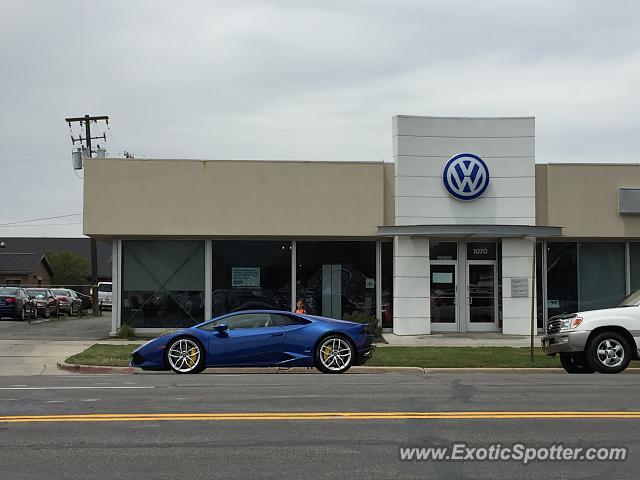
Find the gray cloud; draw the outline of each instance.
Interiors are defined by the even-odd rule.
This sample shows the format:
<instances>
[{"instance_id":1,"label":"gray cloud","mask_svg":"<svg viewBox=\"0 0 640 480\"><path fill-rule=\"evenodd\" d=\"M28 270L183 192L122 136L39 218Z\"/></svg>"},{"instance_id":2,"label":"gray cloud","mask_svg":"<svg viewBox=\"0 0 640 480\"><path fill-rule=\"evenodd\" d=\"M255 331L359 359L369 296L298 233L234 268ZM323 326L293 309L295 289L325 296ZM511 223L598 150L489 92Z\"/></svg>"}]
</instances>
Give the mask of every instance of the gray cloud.
<instances>
[{"instance_id":1,"label":"gray cloud","mask_svg":"<svg viewBox=\"0 0 640 480\"><path fill-rule=\"evenodd\" d=\"M82 183L70 168L69 130L62 120L66 115L107 114L112 118L110 153L119 154L125 149L146 157L391 160L391 116L398 113L424 115L535 115L537 119L537 161L634 162L639 128L634 118L640 104L636 90L640 82L640 6L631 2L567 1L364 1L120 1L15 1L0 1L0 92L0 171L4 180L0 192L0 222L79 212L82 207ZM80 235L81 225L0 228L0 235Z\"/></svg>"}]
</instances>

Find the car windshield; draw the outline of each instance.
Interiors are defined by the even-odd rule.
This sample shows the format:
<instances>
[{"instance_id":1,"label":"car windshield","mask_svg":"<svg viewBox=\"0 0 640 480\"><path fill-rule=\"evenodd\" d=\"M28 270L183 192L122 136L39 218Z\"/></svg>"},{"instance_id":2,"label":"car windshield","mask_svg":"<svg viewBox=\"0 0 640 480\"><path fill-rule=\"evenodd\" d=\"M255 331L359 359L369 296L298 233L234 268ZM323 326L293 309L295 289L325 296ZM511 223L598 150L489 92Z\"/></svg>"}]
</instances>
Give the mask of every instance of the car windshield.
<instances>
[{"instance_id":1,"label":"car windshield","mask_svg":"<svg viewBox=\"0 0 640 480\"><path fill-rule=\"evenodd\" d=\"M47 296L47 291L45 290L36 290L31 289L27 290L30 295L35 297L36 298L46 298Z\"/></svg>"},{"instance_id":2,"label":"car windshield","mask_svg":"<svg viewBox=\"0 0 640 480\"><path fill-rule=\"evenodd\" d=\"M101 292L112 292L112 285L110 284L99 284L98 287L98 291Z\"/></svg>"},{"instance_id":3,"label":"car windshield","mask_svg":"<svg viewBox=\"0 0 640 480\"><path fill-rule=\"evenodd\" d=\"M0 295L16 295L18 292L18 290L14 288L0 288Z\"/></svg>"},{"instance_id":4,"label":"car windshield","mask_svg":"<svg viewBox=\"0 0 640 480\"><path fill-rule=\"evenodd\" d=\"M55 295L68 295L70 294L68 290L67 290L56 289L52 290Z\"/></svg>"},{"instance_id":5,"label":"car windshield","mask_svg":"<svg viewBox=\"0 0 640 480\"><path fill-rule=\"evenodd\" d=\"M618 307L624 307L639 306L640 304L640 289L631 293L624 298L618 305Z\"/></svg>"}]
</instances>

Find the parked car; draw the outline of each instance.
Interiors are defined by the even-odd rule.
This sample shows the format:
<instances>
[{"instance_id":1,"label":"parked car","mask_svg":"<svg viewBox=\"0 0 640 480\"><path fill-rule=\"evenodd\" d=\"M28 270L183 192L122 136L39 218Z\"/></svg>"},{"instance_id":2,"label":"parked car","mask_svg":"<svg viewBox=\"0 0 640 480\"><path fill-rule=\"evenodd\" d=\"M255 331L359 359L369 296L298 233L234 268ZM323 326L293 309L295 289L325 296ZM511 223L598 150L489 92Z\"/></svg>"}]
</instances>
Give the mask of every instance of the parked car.
<instances>
[{"instance_id":1,"label":"parked car","mask_svg":"<svg viewBox=\"0 0 640 480\"><path fill-rule=\"evenodd\" d=\"M133 351L130 365L148 370L172 370L177 373L198 373L210 366L241 367L296 366L315 367L324 373L343 373L353 365L361 365L371 357L375 348L372 344L373 336L369 334L368 326L363 324L284 311L264 310L254 310L227 314L188 328L165 334L145 344Z\"/></svg>"},{"instance_id":2,"label":"parked car","mask_svg":"<svg viewBox=\"0 0 640 480\"><path fill-rule=\"evenodd\" d=\"M562 366L569 373L618 373L626 369L631 360L640 358L638 347L640 343L640 290L636 290L621 301L618 307L553 316L547 323L546 334L542 339L542 347L546 354L554 356L559 353Z\"/></svg>"},{"instance_id":3,"label":"parked car","mask_svg":"<svg viewBox=\"0 0 640 480\"><path fill-rule=\"evenodd\" d=\"M0 287L0 318L5 317L9 317L14 319L26 321L30 318L35 320L37 317L37 310L35 304L30 298L28 294L23 288L17 287Z\"/></svg>"},{"instance_id":4,"label":"parked car","mask_svg":"<svg viewBox=\"0 0 640 480\"><path fill-rule=\"evenodd\" d=\"M87 295L80 292L74 290L74 291L81 301L81 308L86 311L87 311L91 310L93 305L92 298L90 295Z\"/></svg>"},{"instance_id":5,"label":"parked car","mask_svg":"<svg viewBox=\"0 0 640 480\"><path fill-rule=\"evenodd\" d=\"M60 314L60 303L51 290L43 288L28 288L25 289L29 296L33 301L36 307L38 313L46 318L50 318L52 314L59 318Z\"/></svg>"},{"instance_id":6,"label":"parked car","mask_svg":"<svg viewBox=\"0 0 640 480\"><path fill-rule=\"evenodd\" d=\"M112 310L112 282L99 282L97 287L98 289L98 299L100 310Z\"/></svg>"},{"instance_id":7,"label":"parked car","mask_svg":"<svg viewBox=\"0 0 640 480\"><path fill-rule=\"evenodd\" d=\"M71 316L76 315L80 315L82 305L82 301L75 291L70 289L52 289L52 291L56 297L59 302L60 307L60 311L68 314Z\"/></svg>"}]
</instances>

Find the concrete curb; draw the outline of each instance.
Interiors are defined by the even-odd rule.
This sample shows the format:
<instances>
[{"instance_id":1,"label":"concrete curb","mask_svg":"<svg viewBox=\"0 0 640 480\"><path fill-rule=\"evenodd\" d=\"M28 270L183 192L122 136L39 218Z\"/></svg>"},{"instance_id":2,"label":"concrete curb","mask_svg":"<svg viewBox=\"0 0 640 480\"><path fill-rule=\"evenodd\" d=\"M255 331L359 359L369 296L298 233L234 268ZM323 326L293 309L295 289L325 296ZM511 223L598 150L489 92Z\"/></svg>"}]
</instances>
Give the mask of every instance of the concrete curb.
<instances>
[{"instance_id":1,"label":"concrete curb","mask_svg":"<svg viewBox=\"0 0 640 480\"><path fill-rule=\"evenodd\" d=\"M386 374L390 373L401 374L449 374L472 373L507 374L565 374L564 369L560 368L430 368L414 367L354 366L347 373L352 374ZM291 368L266 367L260 368L209 368L203 373L208 374L321 374L316 368L297 367ZM74 364L69 364L65 362L57 362L57 367L62 370L80 374L137 374L144 373L157 374L169 372L146 372L134 367L95 366ZM623 373L630 374L640 374L640 368L629 368Z\"/></svg>"},{"instance_id":2,"label":"concrete curb","mask_svg":"<svg viewBox=\"0 0 640 480\"><path fill-rule=\"evenodd\" d=\"M139 373L138 369L131 367L96 366L76 364L69 364L65 362L57 362L57 367L58 369L80 374L134 374Z\"/></svg>"}]
</instances>

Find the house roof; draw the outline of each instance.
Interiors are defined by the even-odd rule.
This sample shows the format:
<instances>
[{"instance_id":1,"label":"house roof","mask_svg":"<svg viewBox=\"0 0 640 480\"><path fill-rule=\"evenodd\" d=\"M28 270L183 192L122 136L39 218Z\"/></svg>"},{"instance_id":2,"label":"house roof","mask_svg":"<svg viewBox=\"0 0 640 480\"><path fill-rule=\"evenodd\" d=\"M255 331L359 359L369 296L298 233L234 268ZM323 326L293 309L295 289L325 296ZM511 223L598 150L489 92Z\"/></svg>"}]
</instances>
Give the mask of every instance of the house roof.
<instances>
[{"instance_id":1,"label":"house roof","mask_svg":"<svg viewBox=\"0 0 640 480\"><path fill-rule=\"evenodd\" d=\"M23 275L32 273L40 261L45 265L50 274L54 274L49 263L44 255L37 253L6 253L2 252L0 255L0 274L16 274Z\"/></svg>"},{"instance_id":2,"label":"house roof","mask_svg":"<svg viewBox=\"0 0 640 480\"><path fill-rule=\"evenodd\" d=\"M4 247L0 249L0 253L35 253L43 255L50 252L67 251L81 255L90 263L91 259L90 252L90 238L85 237L71 238L11 237L0 237L0 242L4 242ZM103 279L111 279L112 273L111 257L112 253L112 249L111 244L99 241L97 241L97 256L98 278Z\"/></svg>"}]
</instances>

